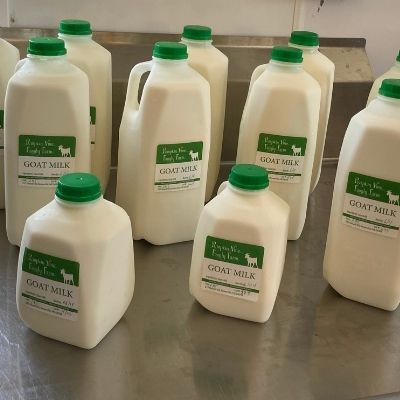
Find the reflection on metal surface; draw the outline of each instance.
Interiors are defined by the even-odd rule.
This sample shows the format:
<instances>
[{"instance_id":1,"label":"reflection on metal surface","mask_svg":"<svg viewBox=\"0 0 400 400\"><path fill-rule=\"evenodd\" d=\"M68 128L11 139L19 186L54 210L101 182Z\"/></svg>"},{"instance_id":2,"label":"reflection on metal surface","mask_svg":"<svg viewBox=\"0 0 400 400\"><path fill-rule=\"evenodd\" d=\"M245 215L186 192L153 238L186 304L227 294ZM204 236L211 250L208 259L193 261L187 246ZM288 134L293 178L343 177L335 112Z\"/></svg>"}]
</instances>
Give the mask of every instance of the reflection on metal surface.
<instances>
[{"instance_id":1,"label":"reflection on metal surface","mask_svg":"<svg viewBox=\"0 0 400 400\"><path fill-rule=\"evenodd\" d=\"M365 50L365 40L354 38L321 38L321 51L329 57L336 65L335 80L331 112L324 157L337 157L339 152L345 130L351 117L365 106L367 98L373 79L373 74ZM218 47L228 56L230 61L229 68L225 127L222 155L222 160L235 160L240 120L247 95L250 78L255 67L268 61L271 49L275 45L286 45L288 38L266 37L232 36L215 36L213 43ZM180 40L180 35L143 33L95 32L93 38L111 51L113 58L113 124L112 165L117 165L118 132L125 100L127 81L130 71L135 64L151 59L153 43L160 40ZM26 41L32 36L57 35L57 30L42 29L0 28L0 36L9 40L21 50L21 54L25 57L26 47Z\"/></svg>"}]
</instances>

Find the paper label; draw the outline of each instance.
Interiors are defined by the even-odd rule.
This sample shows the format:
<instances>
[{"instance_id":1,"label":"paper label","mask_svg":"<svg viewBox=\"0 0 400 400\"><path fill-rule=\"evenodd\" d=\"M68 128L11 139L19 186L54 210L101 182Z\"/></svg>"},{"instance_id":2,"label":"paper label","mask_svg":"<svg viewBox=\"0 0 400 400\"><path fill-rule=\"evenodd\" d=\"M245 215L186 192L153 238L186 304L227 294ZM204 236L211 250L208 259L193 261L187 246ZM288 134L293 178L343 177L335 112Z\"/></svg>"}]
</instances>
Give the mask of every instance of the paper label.
<instances>
[{"instance_id":1,"label":"paper label","mask_svg":"<svg viewBox=\"0 0 400 400\"><path fill-rule=\"evenodd\" d=\"M19 185L24 186L39 186L54 187L59 177L67 173L74 172L75 168L75 160L76 138L73 136L49 136L27 135L19 135L19 169L18 175Z\"/></svg>"},{"instance_id":2,"label":"paper label","mask_svg":"<svg viewBox=\"0 0 400 400\"><path fill-rule=\"evenodd\" d=\"M263 167L268 170L269 180L273 181L291 183L297 183L301 181L303 170L304 159L307 142L307 138L303 137L285 136L266 133L260 133L258 144L255 164Z\"/></svg>"},{"instance_id":3,"label":"paper label","mask_svg":"<svg viewBox=\"0 0 400 400\"><path fill-rule=\"evenodd\" d=\"M196 188L200 186L202 160L203 142L198 142L183 143L169 144L161 144L157 146L155 179L154 188L155 192L186 190Z\"/></svg>"},{"instance_id":4,"label":"paper label","mask_svg":"<svg viewBox=\"0 0 400 400\"><path fill-rule=\"evenodd\" d=\"M342 221L345 225L387 237L396 238L398 235L400 224L399 205L400 183L373 177L353 172L349 172L343 208Z\"/></svg>"},{"instance_id":5,"label":"paper label","mask_svg":"<svg viewBox=\"0 0 400 400\"><path fill-rule=\"evenodd\" d=\"M79 264L80 263L52 256L26 248L23 257L21 279L20 283L21 287L21 302L27 306L41 312L61 318L75 321L78 319L79 307Z\"/></svg>"},{"instance_id":6,"label":"paper label","mask_svg":"<svg viewBox=\"0 0 400 400\"><path fill-rule=\"evenodd\" d=\"M202 278L201 287L205 290L254 302L258 300L262 277L263 262L264 256L264 247L256 245L232 241L207 235L202 266Z\"/></svg>"}]
</instances>

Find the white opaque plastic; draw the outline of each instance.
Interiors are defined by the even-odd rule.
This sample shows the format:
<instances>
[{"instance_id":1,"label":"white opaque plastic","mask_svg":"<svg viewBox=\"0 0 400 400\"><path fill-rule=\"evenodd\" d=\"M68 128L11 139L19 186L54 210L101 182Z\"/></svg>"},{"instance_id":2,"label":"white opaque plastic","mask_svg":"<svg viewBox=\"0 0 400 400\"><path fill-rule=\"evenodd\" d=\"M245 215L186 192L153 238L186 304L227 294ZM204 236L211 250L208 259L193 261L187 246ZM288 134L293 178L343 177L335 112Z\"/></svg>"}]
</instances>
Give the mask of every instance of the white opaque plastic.
<instances>
[{"instance_id":1,"label":"white opaque plastic","mask_svg":"<svg viewBox=\"0 0 400 400\"><path fill-rule=\"evenodd\" d=\"M0 209L4 209L5 205L4 180L4 126L3 128L4 121L4 104L7 85L9 80L13 74L17 63L20 57L19 50L8 42L0 38L0 109L0 113L3 113L0 117Z\"/></svg>"},{"instance_id":2,"label":"white opaque plastic","mask_svg":"<svg viewBox=\"0 0 400 400\"><path fill-rule=\"evenodd\" d=\"M91 170L99 179L104 192L108 184L110 172L111 160L112 118L112 72L111 53L92 39L92 35L75 35L59 34L58 36L65 41L65 45L67 49L67 57L68 61L75 65L87 74L89 81L89 92L90 106L92 110L90 118L91 142ZM93 114L93 106L95 109L95 114Z\"/></svg>"},{"instance_id":3,"label":"white opaque plastic","mask_svg":"<svg viewBox=\"0 0 400 400\"><path fill-rule=\"evenodd\" d=\"M400 147L400 100L380 96L352 118L345 135L340 155L335 182L324 263L324 277L337 292L350 299L387 310L395 310L400 302L400 239L398 227L399 211L399 192L389 186L400 188L400 168L398 151ZM358 189L353 187L355 180L350 180L350 172L373 178L357 180ZM381 184L382 180L398 183L393 185ZM355 196L351 194L354 189L361 195ZM382 224L387 226L391 225L395 228L383 228ZM389 194L394 198L391 206ZM362 222L370 219L373 223ZM342 214L350 214L350 219ZM377 200L370 199L375 195Z\"/></svg>"},{"instance_id":4,"label":"white opaque plastic","mask_svg":"<svg viewBox=\"0 0 400 400\"><path fill-rule=\"evenodd\" d=\"M5 104L5 145L7 149L5 156L6 220L7 235L10 242L15 245L20 245L24 226L27 217L48 203L54 197L54 189L58 177L67 172L90 172L90 138L89 115L89 86L86 74L68 62L65 56L48 57L31 56L20 61L8 85ZM29 160L19 156L19 141L21 136L54 137L68 137L68 143L75 140L75 157L71 157L71 153L61 145L53 147L49 141L45 146L32 144L31 150L40 151L48 145L60 150L52 161L62 163L60 168L54 168L44 164L38 164L34 179L29 180L27 172L32 167L25 167L25 162L32 163L43 161L45 156L39 157L33 153ZM53 177L50 179L39 179L41 173ZM43 142L46 138L38 138Z\"/></svg>"},{"instance_id":5,"label":"white opaque plastic","mask_svg":"<svg viewBox=\"0 0 400 400\"><path fill-rule=\"evenodd\" d=\"M268 189L254 191L242 190L224 182L221 192L205 206L200 218L194 242L189 284L191 294L195 297L197 301L210 311L224 315L256 322L264 322L268 320L273 308L279 287L284 265L288 230L289 210L288 204ZM220 239L243 244L260 246L264 248L264 257L259 279L259 293L257 299L248 300L246 291L228 295L207 290L202 286L203 269L209 265L205 255L206 240L208 236ZM228 263L213 261L212 265L222 269L225 265L225 272L230 268ZM233 268L229 272L233 275Z\"/></svg>"},{"instance_id":6,"label":"white opaque plastic","mask_svg":"<svg viewBox=\"0 0 400 400\"><path fill-rule=\"evenodd\" d=\"M261 134L270 134L283 137L290 137L290 141L295 141L299 138L306 141L305 151L301 161L302 165L299 177L295 177L297 182L280 181L282 175L273 175L269 169L270 189L288 203L291 210L290 214L288 240L295 240L300 237L305 223L308 199L316 143L321 92L318 82L302 69L301 64L286 63L271 61L270 63L256 68L252 76L248 95L241 121L236 163L253 163L265 167L258 153L258 147ZM272 157L277 162L282 163L282 159ZM297 148L293 144L293 156Z\"/></svg>"},{"instance_id":7,"label":"white opaque plastic","mask_svg":"<svg viewBox=\"0 0 400 400\"><path fill-rule=\"evenodd\" d=\"M333 87L335 66L333 62L319 51L318 47L302 46L291 43L289 43L289 46L298 48L303 51L303 68L308 73L318 82L321 88L321 99L316 146L315 155L310 186L310 193L314 191L319 181L325 144L326 135L330 112Z\"/></svg>"},{"instance_id":8,"label":"white opaque plastic","mask_svg":"<svg viewBox=\"0 0 400 400\"><path fill-rule=\"evenodd\" d=\"M17 278L17 306L20 317L32 330L44 336L87 349L95 347L121 318L130 304L133 294L135 281L133 245L130 220L124 210L112 203L101 198L87 203L75 203L63 201L56 198L27 219L21 245ZM40 277L23 274L22 265L26 249L44 254L44 261L49 256L61 259L58 264L48 266L47 271L57 273L65 259L79 264L79 284L75 289L79 294L66 297L66 303L60 305L77 310L75 314L69 311L64 312L56 307L52 310L45 304L46 312L40 310L40 303L34 303L33 307L27 305L22 294L30 285L37 291L39 285L48 283L48 291L63 293L68 286L50 280L46 281ZM77 273L71 274L76 284ZM40 256L32 261L27 261L34 263ZM73 305L67 302L73 300Z\"/></svg>"},{"instance_id":9,"label":"white opaque plastic","mask_svg":"<svg viewBox=\"0 0 400 400\"><path fill-rule=\"evenodd\" d=\"M370 93L367 101L367 105L373 100L377 97L379 89L384 79L400 79L400 62L397 61L389 70L375 80L370 91Z\"/></svg>"},{"instance_id":10,"label":"white opaque plastic","mask_svg":"<svg viewBox=\"0 0 400 400\"><path fill-rule=\"evenodd\" d=\"M120 128L119 147L119 161L116 200L127 212L131 219L134 239L144 239L157 245L193 240L199 216L204 204L210 141L210 95L208 82L198 73L189 67L186 60L165 60L154 57L153 61L136 65L130 75L125 106ZM174 184L162 186L160 175L164 170L156 163L158 149L165 149L169 146L180 147L202 142L202 160L184 163L189 169L197 167L195 174L199 180L191 183L185 179L185 183L181 185ZM138 103L138 92L140 77L149 70L150 73L144 87L140 105ZM181 168L178 163L165 165L170 168ZM169 168L166 179L175 179ZM192 153L194 158L198 150Z\"/></svg>"},{"instance_id":11,"label":"white opaque plastic","mask_svg":"<svg viewBox=\"0 0 400 400\"><path fill-rule=\"evenodd\" d=\"M189 65L202 75L210 83L211 105L211 133L210 150L205 200L209 201L212 196L218 177L220 165L224 127L226 97L228 70L228 59L223 53L213 46L211 41L201 40L190 40L182 37L182 43L187 45L189 57L188 60Z\"/></svg>"}]
</instances>

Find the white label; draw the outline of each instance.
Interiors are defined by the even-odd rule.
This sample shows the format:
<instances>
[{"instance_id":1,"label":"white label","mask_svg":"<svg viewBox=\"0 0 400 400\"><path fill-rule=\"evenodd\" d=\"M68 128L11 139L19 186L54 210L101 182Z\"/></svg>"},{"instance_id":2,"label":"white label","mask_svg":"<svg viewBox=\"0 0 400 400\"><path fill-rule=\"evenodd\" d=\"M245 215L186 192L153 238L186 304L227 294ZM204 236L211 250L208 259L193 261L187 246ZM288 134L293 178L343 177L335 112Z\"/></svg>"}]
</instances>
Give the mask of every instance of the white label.
<instances>
[{"instance_id":1,"label":"white label","mask_svg":"<svg viewBox=\"0 0 400 400\"><path fill-rule=\"evenodd\" d=\"M28 135L19 135L18 177L19 185L24 186L29 186L54 187L60 176L75 171L75 158L76 138L72 136L50 136Z\"/></svg>"},{"instance_id":2,"label":"white label","mask_svg":"<svg viewBox=\"0 0 400 400\"><path fill-rule=\"evenodd\" d=\"M262 280L264 252L264 248L261 246L231 241L207 235L203 262L202 265L202 278L201 285L202 289L223 295L235 297L254 302L258 300Z\"/></svg>"},{"instance_id":3,"label":"white label","mask_svg":"<svg viewBox=\"0 0 400 400\"><path fill-rule=\"evenodd\" d=\"M26 248L24 254L22 268L20 285L21 299L22 304L41 312L57 317L74 321L78 320L79 302L79 263L55 257Z\"/></svg>"},{"instance_id":4,"label":"white label","mask_svg":"<svg viewBox=\"0 0 400 400\"><path fill-rule=\"evenodd\" d=\"M157 146L155 177L154 188L155 192L174 191L193 189L200 186L202 162L202 156L203 142L190 142L192 143L161 144Z\"/></svg>"},{"instance_id":5,"label":"white label","mask_svg":"<svg viewBox=\"0 0 400 400\"><path fill-rule=\"evenodd\" d=\"M346 225L362 230L392 238L397 238L400 226L399 202L400 188L400 184L398 183L357 173L350 171L348 179L344 201L342 217L342 222Z\"/></svg>"},{"instance_id":6,"label":"white label","mask_svg":"<svg viewBox=\"0 0 400 400\"><path fill-rule=\"evenodd\" d=\"M300 183L303 172L304 159L307 143L307 138L303 137L286 136L267 133L260 133L258 143L255 164L263 167L268 170L269 180L272 181L290 183Z\"/></svg>"}]
</instances>

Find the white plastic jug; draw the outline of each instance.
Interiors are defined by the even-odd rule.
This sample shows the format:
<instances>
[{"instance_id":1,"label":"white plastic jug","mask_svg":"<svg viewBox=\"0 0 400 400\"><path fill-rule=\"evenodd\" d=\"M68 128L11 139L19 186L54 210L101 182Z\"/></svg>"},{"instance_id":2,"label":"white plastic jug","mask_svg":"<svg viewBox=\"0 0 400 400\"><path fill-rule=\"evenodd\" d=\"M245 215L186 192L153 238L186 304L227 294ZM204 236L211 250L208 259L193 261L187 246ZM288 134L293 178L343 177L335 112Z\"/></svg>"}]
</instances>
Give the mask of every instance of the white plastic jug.
<instances>
[{"instance_id":1,"label":"white plastic jug","mask_svg":"<svg viewBox=\"0 0 400 400\"><path fill-rule=\"evenodd\" d=\"M209 201L213 193L219 174L222 147L224 126L227 83L228 71L228 58L219 50L212 45L211 28L197 25L188 25L184 27L182 35L182 43L186 44L189 56L188 61L189 65L203 76L210 83L211 103L211 131L210 150L205 200Z\"/></svg>"},{"instance_id":2,"label":"white plastic jug","mask_svg":"<svg viewBox=\"0 0 400 400\"><path fill-rule=\"evenodd\" d=\"M384 80L378 95L367 107L352 118L345 135L340 155L336 176L324 262L324 277L334 289L347 298L387 310L395 310L400 303L400 209L399 205L400 187L400 163L399 159L400 137L400 80Z\"/></svg>"},{"instance_id":3,"label":"white plastic jug","mask_svg":"<svg viewBox=\"0 0 400 400\"><path fill-rule=\"evenodd\" d=\"M333 87L335 66L333 62L319 51L319 37L317 33L306 31L293 31L288 45L303 50L303 68L308 73L318 82L321 88L321 99L316 147L310 186L310 192L314 191L318 183L320 176L326 136L328 123L330 112Z\"/></svg>"},{"instance_id":4,"label":"white plastic jug","mask_svg":"<svg viewBox=\"0 0 400 400\"><path fill-rule=\"evenodd\" d=\"M67 51L67 59L86 73L89 79L90 116L91 164L91 170L100 180L103 191L105 191L108 184L111 164L112 115L112 74L111 53L92 39L92 30L89 22L82 20L61 20L59 27L59 33L58 37L64 40Z\"/></svg>"},{"instance_id":5,"label":"white plastic jug","mask_svg":"<svg viewBox=\"0 0 400 400\"><path fill-rule=\"evenodd\" d=\"M265 169L252 164L241 164L233 167L229 177L229 183L217 196L205 206L200 218L194 242L189 284L191 294L208 310L220 314L256 322L264 322L268 320L273 308L281 280L284 264L288 230L289 206L280 198L268 189L268 176Z\"/></svg>"},{"instance_id":6,"label":"white plastic jug","mask_svg":"<svg viewBox=\"0 0 400 400\"><path fill-rule=\"evenodd\" d=\"M120 129L116 200L127 212L131 219L134 239L144 239L154 244L165 244L193 240L198 219L204 204L209 148L211 119L210 114L210 94L208 81L187 65L187 52L185 44L169 42L160 42L155 44L153 54L153 61L139 64L132 69L128 83L127 96ZM144 87L140 105L138 101L138 91L140 79L144 73L151 71Z\"/></svg>"},{"instance_id":7,"label":"white plastic jug","mask_svg":"<svg viewBox=\"0 0 400 400\"><path fill-rule=\"evenodd\" d=\"M99 180L93 174L73 173L62 176L57 186L55 199L28 218L25 226L18 264L16 301L20 317L30 328L41 335L80 347L89 348L95 347L122 317L131 301L134 289L134 262L133 245L130 220L124 210L112 203L102 198Z\"/></svg>"},{"instance_id":8,"label":"white plastic jug","mask_svg":"<svg viewBox=\"0 0 400 400\"><path fill-rule=\"evenodd\" d=\"M6 90L8 82L14 72L17 63L20 57L18 49L6 41L0 38L0 109L0 209L3 209L5 205L4 180L4 103Z\"/></svg>"},{"instance_id":9,"label":"white plastic jug","mask_svg":"<svg viewBox=\"0 0 400 400\"><path fill-rule=\"evenodd\" d=\"M254 71L251 79L248 97L244 109L240 127L237 155L237 163L254 163L268 169L271 190L288 203L291 210L290 214L288 240L295 240L300 237L305 222L310 183L315 151L320 103L321 90L318 82L302 69L302 51L296 48L282 47L273 47L270 63L257 67Z\"/></svg>"},{"instance_id":10,"label":"white plastic jug","mask_svg":"<svg viewBox=\"0 0 400 400\"><path fill-rule=\"evenodd\" d=\"M20 245L24 225L27 217L49 202L54 197L54 188L59 177L66 173L77 171L90 172L89 93L88 79L86 74L66 60L64 42L58 38L31 38L28 48L28 58L20 61L16 68L16 72L10 80L7 89L5 105L5 146L7 150L5 156L6 221L7 235L11 244Z\"/></svg>"},{"instance_id":11,"label":"white plastic jug","mask_svg":"<svg viewBox=\"0 0 400 400\"><path fill-rule=\"evenodd\" d=\"M378 96L378 92L384 79L400 79L400 50L397 56L395 64L386 72L375 80L370 91L370 93L367 101L367 105Z\"/></svg>"}]
</instances>

